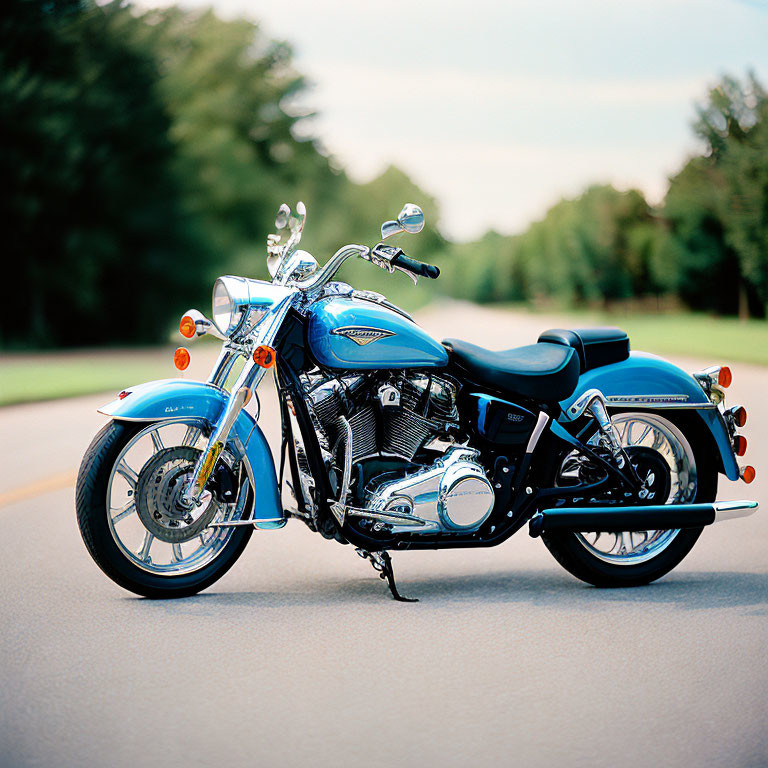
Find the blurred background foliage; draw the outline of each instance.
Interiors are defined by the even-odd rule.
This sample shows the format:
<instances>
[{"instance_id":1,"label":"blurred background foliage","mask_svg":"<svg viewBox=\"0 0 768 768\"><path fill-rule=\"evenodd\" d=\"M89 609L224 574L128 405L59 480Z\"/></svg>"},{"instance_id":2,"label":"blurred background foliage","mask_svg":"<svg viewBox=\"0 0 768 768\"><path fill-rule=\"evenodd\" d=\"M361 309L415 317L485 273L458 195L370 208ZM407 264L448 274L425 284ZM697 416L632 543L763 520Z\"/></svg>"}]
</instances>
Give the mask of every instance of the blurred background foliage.
<instances>
[{"instance_id":1,"label":"blurred background foliage","mask_svg":"<svg viewBox=\"0 0 768 768\"><path fill-rule=\"evenodd\" d=\"M0 204L4 236L5 310L0 317L0 345L7 348L150 342L164 338L180 312L195 304L207 309L212 279L223 272L266 278L264 242L280 202L304 200L309 210L303 245L322 262L344 242L374 243L381 221L393 217L405 201L422 204L429 223L424 233L400 242L413 257L441 265L441 280L415 289L403 275L393 278L363 262L347 263L340 277L413 307L438 293L479 302L522 302L596 308L620 305L683 306L707 312L764 318L768 301L768 97L755 77L723 79L698 107L694 129L703 147L671 180L666 199L654 209L639 191L595 185L575 199L561 200L522 234L507 237L492 231L473 243L452 243L440 236L438 204L395 166L367 184L355 184L299 125L306 116L291 105L306 83L293 66L290 45L266 38L252 21L223 21L211 11L195 12L173 7L142 12L119 1L98 6L84 0L8 0L0 17L0 168L7 190Z\"/></svg>"}]
</instances>

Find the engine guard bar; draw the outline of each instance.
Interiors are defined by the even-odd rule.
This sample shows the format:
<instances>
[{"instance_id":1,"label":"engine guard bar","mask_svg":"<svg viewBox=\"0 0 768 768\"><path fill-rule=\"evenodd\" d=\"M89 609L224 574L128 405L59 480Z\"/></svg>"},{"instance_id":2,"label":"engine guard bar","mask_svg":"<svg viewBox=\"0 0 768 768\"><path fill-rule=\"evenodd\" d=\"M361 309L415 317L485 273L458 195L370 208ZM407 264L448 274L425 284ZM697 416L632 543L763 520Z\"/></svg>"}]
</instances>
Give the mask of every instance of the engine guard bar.
<instances>
[{"instance_id":1,"label":"engine guard bar","mask_svg":"<svg viewBox=\"0 0 768 768\"><path fill-rule=\"evenodd\" d=\"M553 531L592 532L602 531L611 532L691 528L709 525L719 521L751 515L758 509L757 501L720 501L722 502L623 507L597 506L591 507L565 507L541 510L532 517L529 523L529 535L536 538L543 533Z\"/></svg>"}]
</instances>

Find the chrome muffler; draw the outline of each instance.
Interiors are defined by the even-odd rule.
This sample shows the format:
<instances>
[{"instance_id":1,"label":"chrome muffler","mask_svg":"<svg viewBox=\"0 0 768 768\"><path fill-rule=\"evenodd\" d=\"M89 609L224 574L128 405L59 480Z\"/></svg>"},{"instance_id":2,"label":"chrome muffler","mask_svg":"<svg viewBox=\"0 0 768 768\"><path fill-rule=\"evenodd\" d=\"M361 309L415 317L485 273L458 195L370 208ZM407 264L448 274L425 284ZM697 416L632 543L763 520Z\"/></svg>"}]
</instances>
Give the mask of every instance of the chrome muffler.
<instances>
[{"instance_id":1,"label":"chrome muffler","mask_svg":"<svg viewBox=\"0 0 768 768\"><path fill-rule=\"evenodd\" d=\"M749 516L758 509L758 502L745 500L701 503L618 507L614 506L564 507L541 510L534 515L529 522L529 534L533 537L552 531L595 532L599 531L614 532L691 528L709 525L717 521Z\"/></svg>"}]
</instances>

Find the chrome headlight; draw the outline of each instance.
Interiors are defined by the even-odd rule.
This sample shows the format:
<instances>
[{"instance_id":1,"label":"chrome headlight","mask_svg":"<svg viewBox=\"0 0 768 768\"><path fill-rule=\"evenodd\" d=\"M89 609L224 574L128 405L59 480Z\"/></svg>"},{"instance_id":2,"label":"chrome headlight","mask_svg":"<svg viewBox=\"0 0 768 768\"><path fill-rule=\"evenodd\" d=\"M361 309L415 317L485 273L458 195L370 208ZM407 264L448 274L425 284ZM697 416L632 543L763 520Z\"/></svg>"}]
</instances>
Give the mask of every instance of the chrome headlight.
<instances>
[{"instance_id":1,"label":"chrome headlight","mask_svg":"<svg viewBox=\"0 0 768 768\"><path fill-rule=\"evenodd\" d=\"M291 291L267 282L231 276L225 276L217 279L214 285L213 292L212 318L218 329L227 336L249 332L257 326L273 306L278 303Z\"/></svg>"},{"instance_id":2,"label":"chrome headlight","mask_svg":"<svg viewBox=\"0 0 768 768\"><path fill-rule=\"evenodd\" d=\"M212 313L212 319L220 331L227 335L236 325L235 309L236 305L234 300L227 286L226 278L218 278L215 283L213 290Z\"/></svg>"}]
</instances>

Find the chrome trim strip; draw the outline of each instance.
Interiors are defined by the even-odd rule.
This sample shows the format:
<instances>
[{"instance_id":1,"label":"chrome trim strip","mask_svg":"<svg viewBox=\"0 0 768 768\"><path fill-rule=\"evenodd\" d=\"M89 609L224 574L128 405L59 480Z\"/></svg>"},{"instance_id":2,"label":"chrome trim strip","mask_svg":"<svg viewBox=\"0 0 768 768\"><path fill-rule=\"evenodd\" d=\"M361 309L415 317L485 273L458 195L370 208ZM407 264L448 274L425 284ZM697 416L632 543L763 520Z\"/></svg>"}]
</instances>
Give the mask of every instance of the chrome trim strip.
<instances>
[{"instance_id":1,"label":"chrome trim strip","mask_svg":"<svg viewBox=\"0 0 768 768\"><path fill-rule=\"evenodd\" d=\"M607 406L621 406L645 408L677 408L704 409L717 407L712 403L708 401L690 403L690 395L680 394L661 394L657 395L617 395L605 397Z\"/></svg>"}]
</instances>

